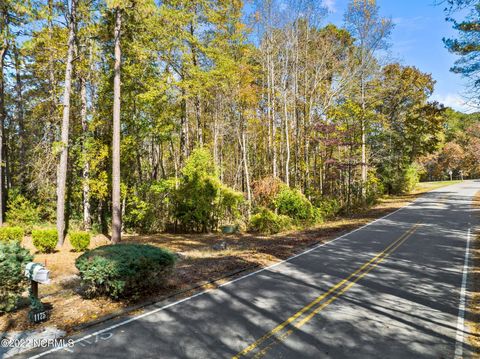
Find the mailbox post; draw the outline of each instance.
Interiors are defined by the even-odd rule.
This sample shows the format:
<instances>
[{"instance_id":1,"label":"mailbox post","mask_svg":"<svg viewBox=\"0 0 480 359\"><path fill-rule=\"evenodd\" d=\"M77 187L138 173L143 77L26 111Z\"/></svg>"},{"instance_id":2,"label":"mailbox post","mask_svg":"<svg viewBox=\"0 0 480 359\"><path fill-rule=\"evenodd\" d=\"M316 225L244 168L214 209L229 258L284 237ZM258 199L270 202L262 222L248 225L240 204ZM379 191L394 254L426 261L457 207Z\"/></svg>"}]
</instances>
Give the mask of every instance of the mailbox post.
<instances>
[{"instance_id":1,"label":"mailbox post","mask_svg":"<svg viewBox=\"0 0 480 359\"><path fill-rule=\"evenodd\" d=\"M27 264L25 271L25 275L31 282L29 293L29 297L31 302L31 309L28 314L30 321L34 323L38 323L47 320L49 316L49 312L41 302L38 296L38 284L46 284L50 283L49 272L44 266L38 263L31 262Z\"/></svg>"}]
</instances>

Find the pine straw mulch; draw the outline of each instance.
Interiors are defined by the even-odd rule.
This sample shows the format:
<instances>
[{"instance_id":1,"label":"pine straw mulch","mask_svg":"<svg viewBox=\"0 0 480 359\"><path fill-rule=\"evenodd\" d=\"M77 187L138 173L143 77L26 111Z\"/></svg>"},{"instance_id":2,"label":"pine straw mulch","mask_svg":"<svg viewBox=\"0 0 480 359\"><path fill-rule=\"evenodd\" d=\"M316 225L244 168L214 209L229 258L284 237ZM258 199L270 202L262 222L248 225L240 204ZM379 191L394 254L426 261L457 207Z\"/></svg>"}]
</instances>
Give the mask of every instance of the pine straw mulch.
<instances>
[{"instance_id":1,"label":"pine straw mulch","mask_svg":"<svg viewBox=\"0 0 480 359\"><path fill-rule=\"evenodd\" d=\"M318 243L334 238L399 208L407 204L421 193L382 199L377 205L352 216L335 219L311 229L296 231L270 236L262 236L250 234L225 235L219 234L163 234L140 236L126 235L123 242L146 243L163 247L180 254L182 259L178 262L174 271L163 288L142 298L141 302L123 301L113 301L103 298L86 300L78 293L79 281L74 263L79 254L71 251L70 243L66 242L62 249L53 254L35 254L35 261L45 264L51 272L52 284L40 286L40 295L44 303L51 304L53 308L50 320L46 323L33 326L27 321L28 303L15 312L0 316L0 332L19 331L53 325L68 332L74 331L81 325L139 304L162 300L178 293L178 299L193 293L193 288L197 290L217 285L233 273L249 271L262 266L266 266L288 257ZM91 248L109 243L105 236L96 236L92 241ZM214 244L221 241L228 243L226 249L217 251L212 248ZM25 238L23 245L35 253L30 238Z\"/></svg>"}]
</instances>

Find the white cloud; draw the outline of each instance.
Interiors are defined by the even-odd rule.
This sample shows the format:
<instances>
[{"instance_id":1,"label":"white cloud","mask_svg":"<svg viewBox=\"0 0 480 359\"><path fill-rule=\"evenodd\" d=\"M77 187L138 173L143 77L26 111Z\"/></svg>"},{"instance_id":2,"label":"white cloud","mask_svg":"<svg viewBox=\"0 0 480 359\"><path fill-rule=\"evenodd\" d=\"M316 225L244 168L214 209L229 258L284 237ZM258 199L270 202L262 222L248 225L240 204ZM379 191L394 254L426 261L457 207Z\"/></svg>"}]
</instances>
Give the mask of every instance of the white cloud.
<instances>
[{"instance_id":1,"label":"white cloud","mask_svg":"<svg viewBox=\"0 0 480 359\"><path fill-rule=\"evenodd\" d=\"M458 111L468 113L478 111L478 108L476 108L472 105L470 105L466 99L461 96L457 94L451 94L441 95L435 94L437 95L432 96L432 100L437 101L448 107L450 107Z\"/></svg>"},{"instance_id":2,"label":"white cloud","mask_svg":"<svg viewBox=\"0 0 480 359\"><path fill-rule=\"evenodd\" d=\"M323 0L323 4L330 12L334 12L336 11L335 4L336 0Z\"/></svg>"}]
</instances>

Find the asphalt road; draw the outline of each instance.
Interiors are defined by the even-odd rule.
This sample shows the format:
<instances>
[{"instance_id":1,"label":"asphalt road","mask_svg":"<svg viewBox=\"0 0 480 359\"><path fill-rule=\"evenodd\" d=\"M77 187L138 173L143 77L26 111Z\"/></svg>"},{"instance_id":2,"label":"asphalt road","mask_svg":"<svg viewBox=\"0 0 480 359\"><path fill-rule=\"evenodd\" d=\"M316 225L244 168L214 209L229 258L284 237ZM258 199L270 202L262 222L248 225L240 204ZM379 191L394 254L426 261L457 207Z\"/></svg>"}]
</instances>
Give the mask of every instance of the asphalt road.
<instances>
[{"instance_id":1,"label":"asphalt road","mask_svg":"<svg viewBox=\"0 0 480 359\"><path fill-rule=\"evenodd\" d=\"M73 347L52 351L31 352L29 356L41 354L53 358L336 358L445 358L468 357L469 348L467 344L462 345L463 327L460 300L468 232L477 224L470 205L472 197L480 188L480 183L471 181L430 192L410 205L367 226L273 267L225 285L218 289L163 308L159 305L140 317L106 323L74 337L77 341Z\"/></svg>"}]
</instances>

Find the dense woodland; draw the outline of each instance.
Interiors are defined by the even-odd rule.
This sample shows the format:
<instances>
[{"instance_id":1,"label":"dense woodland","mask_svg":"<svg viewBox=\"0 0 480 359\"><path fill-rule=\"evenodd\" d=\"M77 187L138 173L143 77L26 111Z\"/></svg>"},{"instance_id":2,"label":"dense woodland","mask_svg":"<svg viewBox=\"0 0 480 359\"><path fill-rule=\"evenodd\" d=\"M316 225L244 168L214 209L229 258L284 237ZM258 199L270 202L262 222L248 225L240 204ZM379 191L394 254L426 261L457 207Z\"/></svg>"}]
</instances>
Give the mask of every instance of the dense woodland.
<instances>
[{"instance_id":1,"label":"dense woodland","mask_svg":"<svg viewBox=\"0 0 480 359\"><path fill-rule=\"evenodd\" d=\"M57 223L60 245L68 228L79 227L112 233L112 242L118 242L122 231L156 232L165 230L208 231L236 221L247 222L259 213L298 215L297 207L280 209L286 202L307 201L322 213L351 211L374 202L380 195L406 192L421 178L431 181L452 178L476 178L480 171L480 114L463 115L429 100L436 84L432 76L414 67L389 61L388 48L394 25L373 0L351 0L341 28L325 22L327 13L318 0L268 0L244 3L240 0L2 0L0 7L0 189L0 223ZM272 203L267 192L276 190L285 201ZM323 215L306 213L303 220Z\"/></svg>"}]
</instances>

